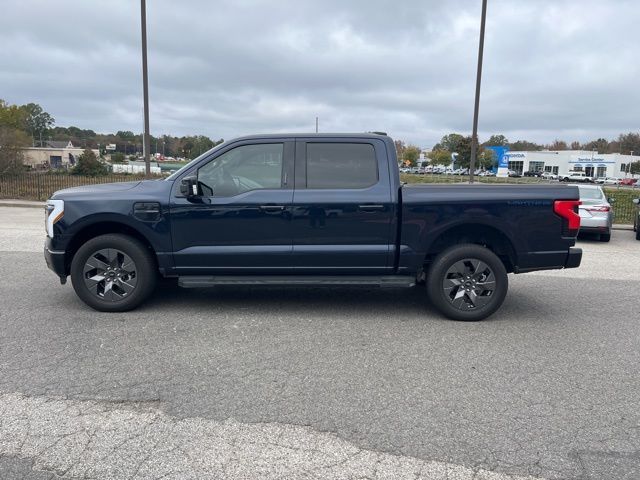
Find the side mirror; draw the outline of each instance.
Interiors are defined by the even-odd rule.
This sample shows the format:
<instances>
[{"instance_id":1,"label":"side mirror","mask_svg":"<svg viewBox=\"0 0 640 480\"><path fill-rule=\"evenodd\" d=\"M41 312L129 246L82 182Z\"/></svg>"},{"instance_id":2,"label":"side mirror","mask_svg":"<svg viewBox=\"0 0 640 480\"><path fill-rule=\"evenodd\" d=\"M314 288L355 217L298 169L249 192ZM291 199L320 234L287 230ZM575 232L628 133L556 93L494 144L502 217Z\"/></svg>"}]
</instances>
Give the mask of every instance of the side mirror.
<instances>
[{"instance_id":1,"label":"side mirror","mask_svg":"<svg viewBox=\"0 0 640 480\"><path fill-rule=\"evenodd\" d=\"M639 205L640 203L640 198L637 198L632 200L634 204Z\"/></svg>"},{"instance_id":2,"label":"side mirror","mask_svg":"<svg viewBox=\"0 0 640 480\"><path fill-rule=\"evenodd\" d=\"M186 197L191 197L198 196L198 191L197 176L187 176L181 180L180 193Z\"/></svg>"},{"instance_id":3,"label":"side mirror","mask_svg":"<svg viewBox=\"0 0 640 480\"><path fill-rule=\"evenodd\" d=\"M607 199L608 203L612 204L615 203L616 200L615 197L610 197Z\"/></svg>"}]
</instances>

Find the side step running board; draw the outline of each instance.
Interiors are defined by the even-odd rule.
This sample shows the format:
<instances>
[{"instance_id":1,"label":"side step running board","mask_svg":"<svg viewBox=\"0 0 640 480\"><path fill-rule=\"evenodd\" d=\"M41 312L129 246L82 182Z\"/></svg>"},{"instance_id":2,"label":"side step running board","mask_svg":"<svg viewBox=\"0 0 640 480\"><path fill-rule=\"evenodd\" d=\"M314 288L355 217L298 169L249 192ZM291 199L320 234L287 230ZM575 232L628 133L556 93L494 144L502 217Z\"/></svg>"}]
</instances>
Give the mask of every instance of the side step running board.
<instances>
[{"instance_id":1,"label":"side step running board","mask_svg":"<svg viewBox=\"0 0 640 480\"><path fill-rule=\"evenodd\" d=\"M307 276L285 275L263 276L225 276L179 276L178 285L185 288L209 287L220 285L262 285L266 286L273 285L314 286L364 286L387 287L411 287L415 285L415 278L410 276Z\"/></svg>"}]
</instances>

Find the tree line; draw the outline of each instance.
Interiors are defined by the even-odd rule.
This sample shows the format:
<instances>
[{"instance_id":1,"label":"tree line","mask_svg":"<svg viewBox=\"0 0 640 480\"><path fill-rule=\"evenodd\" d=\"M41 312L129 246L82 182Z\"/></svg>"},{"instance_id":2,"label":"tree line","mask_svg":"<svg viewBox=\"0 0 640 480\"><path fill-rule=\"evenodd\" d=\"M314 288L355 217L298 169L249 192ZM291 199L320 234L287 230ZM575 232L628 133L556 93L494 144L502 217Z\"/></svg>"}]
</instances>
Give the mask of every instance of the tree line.
<instances>
[{"instance_id":1,"label":"tree line","mask_svg":"<svg viewBox=\"0 0 640 480\"><path fill-rule=\"evenodd\" d=\"M609 140L602 138L583 143L576 141L569 143L563 140L557 139L549 144L539 144L525 140L518 140L512 143L502 134L491 135L489 139L478 145L477 156L477 168L490 168L495 164L496 160L492 150L485 148L491 146L508 147L510 151L570 150L582 150L593 151L599 154L613 153L630 154L640 154L640 133L629 132L618 136L615 140ZM471 153L471 136L466 136L456 133L444 135L428 154L429 162L434 165L450 165L452 161L451 153L457 153L456 166L462 168L469 168ZM415 166L420 156L421 149L414 145L407 145L403 141L395 140L396 152L399 159L406 165Z\"/></svg>"},{"instance_id":2,"label":"tree line","mask_svg":"<svg viewBox=\"0 0 640 480\"><path fill-rule=\"evenodd\" d=\"M142 135L130 131L102 134L89 129L82 129L74 126L64 127L55 125L55 119L38 104L12 105L0 99L0 173L22 169L22 148L29 146L45 146L48 140L72 142L75 146L86 149L98 149L101 155L107 153L107 145L115 145L115 150L109 150L115 162L124 162L127 156L142 154ZM558 139L547 145L521 140L510 142L504 135L495 134L478 146L478 168L491 168L495 163L493 152L485 147L492 146L506 146L512 151L556 150L579 149L605 153L640 154L640 133L621 133L614 141L601 138L583 143L576 141L569 142ZM167 157L181 157L192 159L221 143L223 138L215 141L204 135L182 136L163 135L150 138L151 153L159 153ZM456 167L468 168L471 154L471 137L451 132L441 138L428 155L431 164L451 165L451 153L457 153ZM397 140L395 144L398 157L406 165L416 165L422 151L419 147Z\"/></svg>"},{"instance_id":3,"label":"tree line","mask_svg":"<svg viewBox=\"0 0 640 480\"><path fill-rule=\"evenodd\" d=\"M84 129L73 126L68 127L56 126L54 117L37 104L15 105L0 99L0 174L23 170L23 147L45 147L48 141L71 141L74 146L85 149L98 149L101 155L113 153L116 161L123 162L126 157L141 155L143 148L142 134L136 134L130 131L102 134L90 129ZM150 136L151 154L159 153L167 157L192 159L223 142L223 139L213 140L204 135L182 136L163 135L158 137ZM107 145L115 145L115 150L107 150Z\"/></svg>"}]
</instances>

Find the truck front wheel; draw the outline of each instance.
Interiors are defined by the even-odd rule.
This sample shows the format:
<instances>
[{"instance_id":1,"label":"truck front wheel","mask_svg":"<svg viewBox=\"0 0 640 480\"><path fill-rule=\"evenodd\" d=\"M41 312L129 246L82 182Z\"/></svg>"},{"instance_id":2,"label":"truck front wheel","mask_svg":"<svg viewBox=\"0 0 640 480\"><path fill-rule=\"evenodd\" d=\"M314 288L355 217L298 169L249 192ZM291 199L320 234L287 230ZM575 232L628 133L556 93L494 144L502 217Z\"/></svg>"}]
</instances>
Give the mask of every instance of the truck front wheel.
<instances>
[{"instance_id":1,"label":"truck front wheel","mask_svg":"<svg viewBox=\"0 0 640 480\"><path fill-rule=\"evenodd\" d=\"M428 296L435 308L450 319L465 321L479 321L494 313L503 303L508 287L507 272L501 260L489 249L475 244L460 244L453 246L438 254L430 266L427 276L426 284Z\"/></svg>"},{"instance_id":2,"label":"truck front wheel","mask_svg":"<svg viewBox=\"0 0 640 480\"><path fill-rule=\"evenodd\" d=\"M91 239L79 248L73 258L71 266L71 278L74 290L83 302L98 311L117 312L132 310L149 297L155 287L157 274L154 260L150 251L136 239L122 234L106 234Z\"/></svg>"}]
</instances>

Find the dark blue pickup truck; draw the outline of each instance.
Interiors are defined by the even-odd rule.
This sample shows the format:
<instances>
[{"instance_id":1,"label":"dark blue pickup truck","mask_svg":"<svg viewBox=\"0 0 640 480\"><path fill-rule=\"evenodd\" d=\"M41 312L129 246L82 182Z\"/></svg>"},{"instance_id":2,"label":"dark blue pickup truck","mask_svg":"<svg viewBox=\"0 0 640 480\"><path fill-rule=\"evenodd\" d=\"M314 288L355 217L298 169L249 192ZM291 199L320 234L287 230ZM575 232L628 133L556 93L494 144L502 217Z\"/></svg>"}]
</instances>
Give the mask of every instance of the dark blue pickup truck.
<instances>
[{"instance_id":1,"label":"dark blue pickup truck","mask_svg":"<svg viewBox=\"0 0 640 480\"><path fill-rule=\"evenodd\" d=\"M75 291L86 304L100 311L132 310L152 294L159 276L175 278L181 287L205 287L228 284L277 285L365 285L385 287L407 287L426 283L426 292L433 305L447 317L460 320L481 320L496 311L504 300L508 285L507 273L579 267L582 251L573 245L580 225L578 187L561 185L401 185L393 140L384 134L293 134L242 137L219 145L165 179L79 187L56 192L47 203L45 259L64 284L70 275Z\"/></svg>"}]
</instances>

